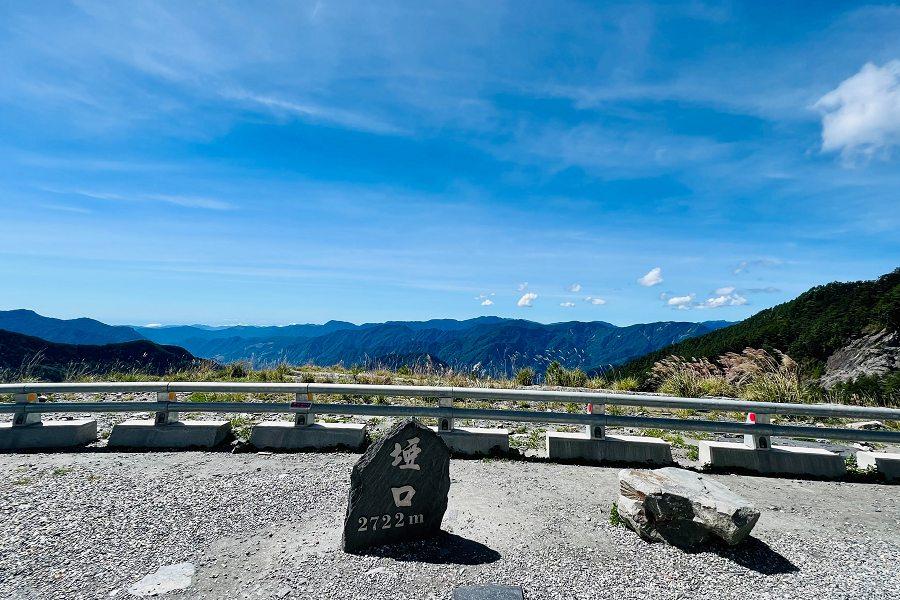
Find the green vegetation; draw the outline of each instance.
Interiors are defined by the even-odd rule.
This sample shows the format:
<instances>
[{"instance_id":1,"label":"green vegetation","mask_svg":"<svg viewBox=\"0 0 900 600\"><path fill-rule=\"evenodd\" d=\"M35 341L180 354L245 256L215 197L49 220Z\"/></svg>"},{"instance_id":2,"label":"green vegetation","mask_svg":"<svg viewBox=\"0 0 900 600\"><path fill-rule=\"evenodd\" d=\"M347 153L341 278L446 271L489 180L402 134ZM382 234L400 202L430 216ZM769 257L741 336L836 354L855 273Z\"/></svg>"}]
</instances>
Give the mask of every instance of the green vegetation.
<instances>
[{"instance_id":1,"label":"green vegetation","mask_svg":"<svg viewBox=\"0 0 900 600\"><path fill-rule=\"evenodd\" d=\"M673 446L685 450L688 458L694 461L699 460L699 450L697 445L687 443L681 434L656 428L652 428L643 430L643 435L662 439L668 442Z\"/></svg>"},{"instance_id":2,"label":"green vegetation","mask_svg":"<svg viewBox=\"0 0 900 600\"><path fill-rule=\"evenodd\" d=\"M565 368L558 362L554 360L547 368L545 376L545 383L550 386L571 387L587 387L589 378L585 372L578 368L571 370Z\"/></svg>"},{"instance_id":3,"label":"green vegetation","mask_svg":"<svg viewBox=\"0 0 900 600\"><path fill-rule=\"evenodd\" d=\"M621 517L618 511L617 504L614 502L611 506L610 510L609 521L612 526L617 527L625 527L626 525L625 521Z\"/></svg>"},{"instance_id":4,"label":"green vegetation","mask_svg":"<svg viewBox=\"0 0 900 600\"><path fill-rule=\"evenodd\" d=\"M534 370L529 367L524 367L526 368L519 369L515 376L515 380L517 385L522 386L531 386L534 384L535 374Z\"/></svg>"},{"instance_id":5,"label":"green vegetation","mask_svg":"<svg viewBox=\"0 0 900 600\"><path fill-rule=\"evenodd\" d=\"M760 312L739 323L667 347L630 362L621 368L623 374L646 379L654 364L670 356L712 360L716 357L748 348L764 349L771 354L781 350L799 363L806 376L813 378L820 376L826 358L860 334L886 329L894 331L900 329L900 268L876 280L845 283L833 283L813 288L793 300Z\"/></svg>"}]
</instances>

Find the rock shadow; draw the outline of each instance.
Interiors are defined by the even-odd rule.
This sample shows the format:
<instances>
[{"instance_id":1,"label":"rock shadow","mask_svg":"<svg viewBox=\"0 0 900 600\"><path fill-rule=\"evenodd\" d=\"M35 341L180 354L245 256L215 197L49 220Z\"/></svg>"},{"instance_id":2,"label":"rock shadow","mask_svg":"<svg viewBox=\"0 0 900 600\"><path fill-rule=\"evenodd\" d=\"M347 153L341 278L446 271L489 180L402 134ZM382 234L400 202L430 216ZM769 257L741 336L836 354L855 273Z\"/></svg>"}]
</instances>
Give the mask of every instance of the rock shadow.
<instances>
[{"instance_id":1,"label":"rock shadow","mask_svg":"<svg viewBox=\"0 0 900 600\"><path fill-rule=\"evenodd\" d=\"M372 548L365 551L367 555L383 557L406 562L419 562L435 564L477 565L497 562L501 557L500 553L479 542L443 531L433 537L415 541L392 544Z\"/></svg>"},{"instance_id":2,"label":"rock shadow","mask_svg":"<svg viewBox=\"0 0 900 600\"><path fill-rule=\"evenodd\" d=\"M714 553L752 571L765 575L771 575L786 574L798 572L799 568L788 559L773 549L763 541L751 536L736 546L728 546L723 543L715 546L710 549Z\"/></svg>"}]
</instances>

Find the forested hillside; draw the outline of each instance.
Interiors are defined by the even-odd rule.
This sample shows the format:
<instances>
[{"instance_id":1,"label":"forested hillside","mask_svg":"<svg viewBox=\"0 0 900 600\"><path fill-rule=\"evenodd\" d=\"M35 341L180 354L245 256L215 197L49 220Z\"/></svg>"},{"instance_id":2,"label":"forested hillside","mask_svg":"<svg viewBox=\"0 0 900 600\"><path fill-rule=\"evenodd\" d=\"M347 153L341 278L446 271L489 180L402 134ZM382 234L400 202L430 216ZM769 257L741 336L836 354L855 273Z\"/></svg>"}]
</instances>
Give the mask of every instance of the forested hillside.
<instances>
[{"instance_id":1,"label":"forested hillside","mask_svg":"<svg viewBox=\"0 0 900 600\"><path fill-rule=\"evenodd\" d=\"M786 303L764 310L745 320L725 328L666 347L624 365L620 371L623 375L645 376L656 361L672 355L688 358L704 358L713 359L728 352L739 352L746 348L758 348L784 351L799 363L808 375L814 377L820 374L828 357L861 335L881 330L900 331L900 268L875 280L844 283L837 282L815 287Z\"/></svg>"}]
</instances>

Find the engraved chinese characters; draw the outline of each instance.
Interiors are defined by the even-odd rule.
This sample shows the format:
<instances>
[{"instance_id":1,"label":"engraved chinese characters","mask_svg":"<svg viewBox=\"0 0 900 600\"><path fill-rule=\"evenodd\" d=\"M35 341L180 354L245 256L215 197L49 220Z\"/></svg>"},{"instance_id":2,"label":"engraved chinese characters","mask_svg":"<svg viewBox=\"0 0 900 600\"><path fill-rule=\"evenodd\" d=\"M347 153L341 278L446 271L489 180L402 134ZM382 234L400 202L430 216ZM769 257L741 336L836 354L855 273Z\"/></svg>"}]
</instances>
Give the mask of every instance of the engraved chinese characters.
<instances>
[{"instance_id":1,"label":"engraved chinese characters","mask_svg":"<svg viewBox=\"0 0 900 600\"><path fill-rule=\"evenodd\" d=\"M410 419L395 425L385 437L371 446L353 468L343 536L343 549L349 552L358 552L368 547L431 536L438 532L447 504L447 495L450 487L449 466L449 451L446 445L434 432Z\"/></svg>"}]
</instances>

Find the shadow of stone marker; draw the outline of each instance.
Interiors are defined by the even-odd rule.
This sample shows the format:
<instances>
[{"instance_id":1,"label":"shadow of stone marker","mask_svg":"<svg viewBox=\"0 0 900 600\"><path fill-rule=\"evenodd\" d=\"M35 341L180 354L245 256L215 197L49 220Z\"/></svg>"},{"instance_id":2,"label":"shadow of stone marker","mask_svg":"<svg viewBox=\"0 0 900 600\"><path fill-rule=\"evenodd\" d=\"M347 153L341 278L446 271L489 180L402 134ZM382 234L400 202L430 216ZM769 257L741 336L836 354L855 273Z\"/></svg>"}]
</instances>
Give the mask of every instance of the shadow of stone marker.
<instances>
[{"instance_id":1,"label":"shadow of stone marker","mask_svg":"<svg viewBox=\"0 0 900 600\"><path fill-rule=\"evenodd\" d=\"M407 419L391 428L385 437L370 446L353 468L343 535L343 549L347 552L358 553L370 547L433 536L438 533L447 507L450 484L449 466L450 454L448 447L434 432L412 419Z\"/></svg>"}]
</instances>

